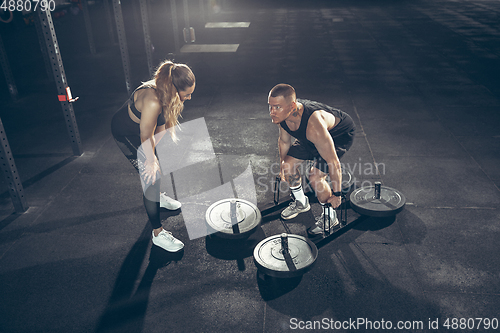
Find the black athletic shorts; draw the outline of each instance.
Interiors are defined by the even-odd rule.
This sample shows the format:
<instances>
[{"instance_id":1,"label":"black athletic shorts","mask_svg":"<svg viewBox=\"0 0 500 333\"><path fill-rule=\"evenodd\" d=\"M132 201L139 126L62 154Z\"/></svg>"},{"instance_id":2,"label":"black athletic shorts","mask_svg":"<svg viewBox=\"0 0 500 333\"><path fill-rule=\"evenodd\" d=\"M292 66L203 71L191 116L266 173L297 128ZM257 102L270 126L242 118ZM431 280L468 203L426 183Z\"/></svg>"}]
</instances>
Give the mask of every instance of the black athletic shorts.
<instances>
[{"instance_id":1,"label":"black athletic shorts","mask_svg":"<svg viewBox=\"0 0 500 333\"><path fill-rule=\"evenodd\" d=\"M303 144L297 139L292 145L289 150L287 154L288 155L297 159L302 160L310 160L314 161L313 166L325 173L329 174L328 164L321 156L315 147ZM334 138L333 139L337 155L339 159L349 150L353 143L355 130L351 130L351 131Z\"/></svg>"}]
</instances>

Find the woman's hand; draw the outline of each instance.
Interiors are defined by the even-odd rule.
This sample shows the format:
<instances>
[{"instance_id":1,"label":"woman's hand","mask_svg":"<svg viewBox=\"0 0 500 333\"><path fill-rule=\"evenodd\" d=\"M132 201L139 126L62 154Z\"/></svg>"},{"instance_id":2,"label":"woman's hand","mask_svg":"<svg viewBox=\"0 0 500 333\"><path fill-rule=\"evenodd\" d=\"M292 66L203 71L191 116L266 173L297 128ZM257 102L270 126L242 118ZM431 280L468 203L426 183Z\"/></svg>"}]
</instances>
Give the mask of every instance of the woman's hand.
<instances>
[{"instance_id":1,"label":"woman's hand","mask_svg":"<svg viewBox=\"0 0 500 333\"><path fill-rule=\"evenodd\" d=\"M153 184L156 182L157 178L157 174L161 176L161 171L158 159L154 156L154 160L147 160L145 161L143 166L141 169L141 176L145 183L149 183Z\"/></svg>"}]
</instances>

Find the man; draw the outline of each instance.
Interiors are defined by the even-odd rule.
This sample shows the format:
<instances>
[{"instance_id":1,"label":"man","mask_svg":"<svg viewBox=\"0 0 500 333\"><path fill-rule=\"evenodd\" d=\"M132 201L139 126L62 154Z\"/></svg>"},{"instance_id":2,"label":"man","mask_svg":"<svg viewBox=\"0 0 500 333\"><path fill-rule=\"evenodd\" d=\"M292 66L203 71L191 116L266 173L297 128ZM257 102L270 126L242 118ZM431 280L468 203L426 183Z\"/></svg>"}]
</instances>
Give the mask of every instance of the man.
<instances>
[{"instance_id":1,"label":"man","mask_svg":"<svg viewBox=\"0 0 500 333\"><path fill-rule=\"evenodd\" d=\"M308 211L310 207L308 199L305 195L302 186L302 180L298 168L304 160L312 160L313 164L307 174L311 186L314 190L319 202L323 206L327 203L331 203L330 212L330 230L338 228L339 224L335 210L341 204L342 174L339 160L352 145L354 137L355 126L351 118L347 113L324 104L304 99L297 99L294 88L287 84L279 84L271 89L268 98L269 110L272 122L279 125L279 134L278 145L280 157L280 176L288 182L295 200L280 214L284 220L295 218L299 213ZM323 215L316 220L316 226L307 231L312 235L320 235L323 231ZM327 181L328 174L330 178L332 188ZM292 145L292 137L296 139Z\"/></svg>"}]
</instances>

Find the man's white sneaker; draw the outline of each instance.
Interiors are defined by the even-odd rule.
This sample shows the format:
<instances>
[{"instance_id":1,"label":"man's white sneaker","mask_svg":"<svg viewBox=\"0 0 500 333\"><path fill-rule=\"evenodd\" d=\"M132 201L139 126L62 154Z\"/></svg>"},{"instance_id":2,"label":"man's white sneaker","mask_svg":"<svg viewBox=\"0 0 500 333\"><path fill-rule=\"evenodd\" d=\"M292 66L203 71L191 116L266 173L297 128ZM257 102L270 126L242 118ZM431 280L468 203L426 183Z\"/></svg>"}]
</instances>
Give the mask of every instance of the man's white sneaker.
<instances>
[{"instance_id":1,"label":"man's white sneaker","mask_svg":"<svg viewBox=\"0 0 500 333\"><path fill-rule=\"evenodd\" d=\"M165 250L171 252L176 252L180 250L184 247L184 244L179 240L174 237L171 232L164 230L163 230L157 235L159 236L154 236L154 230L152 240L153 244L164 249Z\"/></svg>"},{"instance_id":2,"label":"man's white sneaker","mask_svg":"<svg viewBox=\"0 0 500 333\"><path fill-rule=\"evenodd\" d=\"M310 206L308 197L305 197L306 201L305 205L303 205L300 201L296 200L292 201L287 208L284 209L281 213L281 217L286 220L291 219L295 217L300 213L306 212L310 210Z\"/></svg>"},{"instance_id":3,"label":"man's white sneaker","mask_svg":"<svg viewBox=\"0 0 500 333\"><path fill-rule=\"evenodd\" d=\"M180 208L181 207L181 203L178 201L174 199L167 196L165 192L161 192L160 195L160 207L165 208L169 210L176 210Z\"/></svg>"},{"instance_id":4,"label":"man's white sneaker","mask_svg":"<svg viewBox=\"0 0 500 333\"><path fill-rule=\"evenodd\" d=\"M315 236L322 235L324 231L324 212L320 217L316 218L316 221L315 226L310 228L307 232L311 237ZM340 227L340 224L335 211L333 211L333 213L330 217L330 222L329 224L327 219L326 222L326 231L332 232L333 231Z\"/></svg>"}]
</instances>

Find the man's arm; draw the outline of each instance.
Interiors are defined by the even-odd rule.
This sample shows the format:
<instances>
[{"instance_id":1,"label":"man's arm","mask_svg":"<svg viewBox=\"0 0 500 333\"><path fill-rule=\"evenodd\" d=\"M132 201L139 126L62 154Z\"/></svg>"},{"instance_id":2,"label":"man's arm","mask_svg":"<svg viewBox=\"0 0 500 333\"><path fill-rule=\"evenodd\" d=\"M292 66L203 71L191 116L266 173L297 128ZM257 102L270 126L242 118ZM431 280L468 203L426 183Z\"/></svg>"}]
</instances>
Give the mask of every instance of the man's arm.
<instances>
[{"instance_id":1,"label":"man's arm","mask_svg":"<svg viewBox=\"0 0 500 333\"><path fill-rule=\"evenodd\" d=\"M337 155L333 140L328 130L326 122L319 114L319 112L315 112L310 117L307 129L306 135L309 141L311 141L315 146L322 158L328 163L330 179L332 184L332 188L333 192L340 192L342 188L341 181L342 183L342 174L341 165Z\"/></svg>"},{"instance_id":2,"label":"man's arm","mask_svg":"<svg viewBox=\"0 0 500 333\"><path fill-rule=\"evenodd\" d=\"M290 134L280 127L279 128L278 149L279 147L280 162L282 162L286 156L291 145L291 138Z\"/></svg>"},{"instance_id":3,"label":"man's arm","mask_svg":"<svg viewBox=\"0 0 500 333\"><path fill-rule=\"evenodd\" d=\"M291 135L282 128L279 125L279 130L278 147L280 159L280 172L282 179L284 175L281 170L282 168L282 164L290 148L292 139Z\"/></svg>"}]
</instances>

